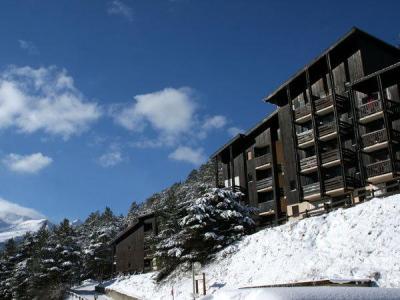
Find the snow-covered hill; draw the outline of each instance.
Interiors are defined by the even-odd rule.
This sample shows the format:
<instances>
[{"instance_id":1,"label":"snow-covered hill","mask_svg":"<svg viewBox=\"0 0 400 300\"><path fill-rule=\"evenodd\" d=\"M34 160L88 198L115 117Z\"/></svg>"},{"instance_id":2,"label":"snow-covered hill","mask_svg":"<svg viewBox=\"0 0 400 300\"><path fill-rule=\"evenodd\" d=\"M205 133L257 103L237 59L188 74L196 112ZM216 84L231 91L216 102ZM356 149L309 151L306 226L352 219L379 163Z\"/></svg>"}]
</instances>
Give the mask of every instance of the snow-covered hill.
<instances>
[{"instance_id":1,"label":"snow-covered hill","mask_svg":"<svg viewBox=\"0 0 400 300\"><path fill-rule=\"evenodd\" d=\"M20 238L28 232L35 232L37 231L44 226L48 224L46 219L40 219L38 220L29 220L23 221L20 223L10 225L1 229L0 230L0 247L6 241L12 238L16 239Z\"/></svg>"},{"instance_id":2,"label":"snow-covered hill","mask_svg":"<svg viewBox=\"0 0 400 300\"><path fill-rule=\"evenodd\" d=\"M207 289L210 294L227 289L236 289L240 287L292 282L327 278L331 279L368 278L376 279L377 284L382 287L400 287L400 194L383 199L376 199L349 209L341 209L326 215L289 223L275 228L263 230L245 238L220 252L214 261L204 267L202 271L206 272ZM142 299L171 299L171 288L174 288L175 299L189 299L192 286L190 272L185 273L177 271L161 284L154 283L151 273L121 277L109 284L108 288Z\"/></svg>"},{"instance_id":3,"label":"snow-covered hill","mask_svg":"<svg viewBox=\"0 0 400 300\"><path fill-rule=\"evenodd\" d=\"M19 205L0 198L0 249L6 240L13 238L17 239L22 237L25 233L30 232L34 232L40 229L42 226L47 225L47 221L44 216L34 210L29 208L23 207Z\"/></svg>"}]
</instances>

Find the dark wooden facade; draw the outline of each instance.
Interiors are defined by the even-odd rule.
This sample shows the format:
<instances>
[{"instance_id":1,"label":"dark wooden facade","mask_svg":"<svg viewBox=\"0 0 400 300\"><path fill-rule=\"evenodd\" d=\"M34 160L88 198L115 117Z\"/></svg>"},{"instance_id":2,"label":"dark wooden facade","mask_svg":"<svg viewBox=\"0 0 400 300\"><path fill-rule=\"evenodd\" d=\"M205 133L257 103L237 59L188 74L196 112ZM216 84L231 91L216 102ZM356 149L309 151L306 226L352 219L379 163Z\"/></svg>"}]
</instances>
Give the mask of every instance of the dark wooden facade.
<instances>
[{"instance_id":1,"label":"dark wooden facade","mask_svg":"<svg viewBox=\"0 0 400 300\"><path fill-rule=\"evenodd\" d=\"M157 224L155 214L150 214L138 217L136 221L125 230L118 235L113 241L112 244L114 251L114 272L127 274L125 273L145 272L153 270L156 267L152 255L151 251L146 242L146 239L152 235L157 233Z\"/></svg>"},{"instance_id":2,"label":"dark wooden facade","mask_svg":"<svg viewBox=\"0 0 400 300\"><path fill-rule=\"evenodd\" d=\"M258 208L257 218L259 225L274 223L283 217L286 212L285 197L283 188L284 184L283 179L283 168L282 141L280 135L279 128L278 113L275 112L244 134L240 134L218 150L213 156L218 167L217 176L217 184L221 187L232 187L233 189L242 191L245 195L244 200L248 205Z\"/></svg>"},{"instance_id":3,"label":"dark wooden facade","mask_svg":"<svg viewBox=\"0 0 400 300\"><path fill-rule=\"evenodd\" d=\"M266 143L275 149L275 170L271 173L274 183L280 176L280 184L273 184L274 210L276 220L286 213L290 216L296 216L310 209L323 208L327 202L331 203L348 198L353 201L360 189L373 188L374 184L385 183L397 178L400 170L399 160L400 128L399 100L400 58L400 50L354 27L352 30L268 96L265 101L275 104L279 107L266 122L260 122L259 127L233 140L213 156L227 169L227 162L234 170L235 174L241 174L239 185L245 190L250 205L256 206L257 185L251 180L254 161L248 159L248 151L254 143L253 132L259 140L264 135ZM282 153L281 166L277 167L277 153ZM224 172L222 182L231 176L229 172ZM227 154L232 147L234 160ZM280 151L276 152L276 145L280 145ZM241 163L236 164L236 159L241 159ZM277 169L285 171L279 175Z\"/></svg>"}]
</instances>

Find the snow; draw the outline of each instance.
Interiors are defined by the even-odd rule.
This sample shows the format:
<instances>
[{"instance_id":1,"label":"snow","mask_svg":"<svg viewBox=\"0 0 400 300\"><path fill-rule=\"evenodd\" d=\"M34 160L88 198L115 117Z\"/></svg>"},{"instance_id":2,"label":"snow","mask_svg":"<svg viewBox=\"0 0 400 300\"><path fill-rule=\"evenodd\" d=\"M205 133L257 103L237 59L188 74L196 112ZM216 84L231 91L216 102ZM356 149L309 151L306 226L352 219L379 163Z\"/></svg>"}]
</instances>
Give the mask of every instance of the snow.
<instances>
[{"instance_id":1,"label":"snow","mask_svg":"<svg viewBox=\"0 0 400 300\"><path fill-rule=\"evenodd\" d=\"M202 300L273 300L335 300L339 299L354 300L396 300L400 299L400 289L379 288L359 287L293 287L289 288L263 288L222 291L210 296L203 297Z\"/></svg>"},{"instance_id":2,"label":"snow","mask_svg":"<svg viewBox=\"0 0 400 300\"><path fill-rule=\"evenodd\" d=\"M96 300L94 299L101 300L111 300L111 298L101 294L95 292L95 286L98 285L98 282L93 280L87 280L83 282L83 284L78 287L75 287L70 290L75 294L83 298L83 299L92 300ZM64 299L67 300L76 300L77 298L72 296L68 296Z\"/></svg>"},{"instance_id":3,"label":"snow","mask_svg":"<svg viewBox=\"0 0 400 300\"><path fill-rule=\"evenodd\" d=\"M340 279L363 279L368 278L375 279L379 287L400 287L400 194L386 198L375 199L352 208L338 210L326 215L290 222L278 227L262 230L241 240L219 252L213 260L201 270L206 273L207 289L209 294L242 287L331 278ZM177 270L159 285L153 281L154 273L143 274L120 277L108 285L108 288L142 299L170 299L172 286L174 289L175 299L189 299L192 286L190 273Z\"/></svg>"},{"instance_id":4,"label":"snow","mask_svg":"<svg viewBox=\"0 0 400 300\"><path fill-rule=\"evenodd\" d=\"M22 221L18 223L9 225L9 226L0 230L0 244L3 243L12 238L20 238L28 232L34 232L38 231L41 227L47 223L47 219L40 219L38 220L28 220Z\"/></svg>"}]
</instances>

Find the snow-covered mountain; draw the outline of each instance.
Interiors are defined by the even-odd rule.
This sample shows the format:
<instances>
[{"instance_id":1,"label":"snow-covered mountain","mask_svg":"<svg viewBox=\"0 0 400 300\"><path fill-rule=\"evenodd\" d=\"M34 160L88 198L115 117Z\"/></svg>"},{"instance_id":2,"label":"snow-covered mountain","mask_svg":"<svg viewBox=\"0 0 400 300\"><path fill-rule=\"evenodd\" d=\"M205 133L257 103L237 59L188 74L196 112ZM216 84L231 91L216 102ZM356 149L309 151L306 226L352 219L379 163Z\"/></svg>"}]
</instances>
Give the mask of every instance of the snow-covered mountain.
<instances>
[{"instance_id":1,"label":"snow-covered mountain","mask_svg":"<svg viewBox=\"0 0 400 300\"><path fill-rule=\"evenodd\" d=\"M201 269L206 275L208 294L214 294L216 299L228 299L219 294L229 290L236 290L240 287L253 286L322 279L374 279L379 287L400 288L400 194L381 199L375 199L352 208L338 210L325 215L287 223L274 228L262 230L241 240L218 253L213 261ZM176 270L170 277L158 284L153 280L155 273L150 273L120 277L110 283L106 288L142 299L169 299L173 288L175 299L189 299L192 287L191 273ZM238 297L231 299L245 299Z\"/></svg>"},{"instance_id":2,"label":"snow-covered mountain","mask_svg":"<svg viewBox=\"0 0 400 300\"><path fill-rule=\"evenodd\" d=\"M32 209L24 207L1 198L0 199L0 249L6 240L13 238L17 239L22 237L25 233L30 232L34 232L38 230L43 226L47 225L48 222L44 216L36 211Z\"/></svg>"}]
</instances>

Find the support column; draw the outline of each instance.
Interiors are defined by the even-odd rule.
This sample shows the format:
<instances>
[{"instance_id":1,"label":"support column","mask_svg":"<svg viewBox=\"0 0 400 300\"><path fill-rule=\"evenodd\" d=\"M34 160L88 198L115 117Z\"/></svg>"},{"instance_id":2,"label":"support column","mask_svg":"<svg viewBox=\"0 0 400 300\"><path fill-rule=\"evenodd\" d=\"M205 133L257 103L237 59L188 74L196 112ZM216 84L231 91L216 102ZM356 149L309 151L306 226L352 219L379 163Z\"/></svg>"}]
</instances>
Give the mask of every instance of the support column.
<instances>
[{"instance_id":1,"label":"support column","mask_svg":"<svg viewBox=\"0 0 400 300\"><path fill-rule=\"evenodd\" d=\"M337 140L339 148L339 152L341 163L341 170L344 189L346 190L347 186L345 170L344 166L343 153L341 137L340 130L340 117L338 114L336 100L336 87L330 59L330 55L329 52L326 56L326 61L328 69L331 88L331 94L333 102L334 116L335 121L337 130Z\"/></svg>"},{"instance_id":2,"label":"support column","mask_svg":"<svg viewBox=\"0 0 400 300\"><path fill-rule=\"evenodd\" d=\"M383 114L384 118L384 122L387 135L388 143L389 159L390 157L392 172L394 173L396 170L394 153L393 152L392 133L392 129L391 122L389 119L387 108L387 102L383 88L382 80L380 75L377 75L377 79L379 91L379 95L381 99L382 105Z\"/></svg>"},{"instance_id":3,"label":"support column","mask_svg":"<svg viewBox=\"0 0 400 300\"><path fill-rule=\"evenodd\" d=\"M232 144L229 148L231 169L232 186L232 190L235 190L235 168L234 164L233 149Z\"/></svg>"},{"instance_id":4,"label":"support column","mask_svg":"<svg viewBox=\"0 0 400 300\"><path fill-rule=\"evenodd\" d=\"M295 156L296 166L296 186L298 193L298 202L300 203L302 200L303 196L303 192L301 188L300 169L299 163L300 163L299 159L297 139L295 119L294 115L292 97L291 99L290 86L288 85L287 84L286 89L288 101L290 107L289 108L291 118L292 130L292 139L293 137L295 152L294 150Z\"/></svg>"},{"instance_id":5,"label":"support column","mask_svg":"<svg viewBox=\"0 0 400 300\"><path fill-rule=\"evenodd\" d=\"M308 96L310 104L311 112L311 116L315 146L315 150L317 162L317 170L318 178L320 185L320 193L322 199L325 196L324 183L322 172L322 165L318 136L319 138L318 130L318 126L316 122L315 105L312 93L310 78L308 68L306 71L306 83L308 92Z\"/></svg>"}]
</instances>

